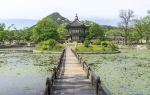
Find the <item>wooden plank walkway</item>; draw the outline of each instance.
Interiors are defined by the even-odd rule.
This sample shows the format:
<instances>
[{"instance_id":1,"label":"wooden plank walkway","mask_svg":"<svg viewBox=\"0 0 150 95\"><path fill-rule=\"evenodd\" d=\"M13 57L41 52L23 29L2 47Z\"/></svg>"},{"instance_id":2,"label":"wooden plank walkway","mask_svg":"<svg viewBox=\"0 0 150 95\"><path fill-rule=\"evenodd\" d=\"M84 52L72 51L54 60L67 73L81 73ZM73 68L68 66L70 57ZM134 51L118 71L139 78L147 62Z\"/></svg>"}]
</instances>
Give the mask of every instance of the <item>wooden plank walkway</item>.
<instances>
[{"instance_id":1,"label":"wooden plank walkway","mask_svg":"<svg viewBox=\"0 0 150 95\"><path fill-rule=\"evenodd\" d=\"M86 78L86 74L84 70L82 68L81 63L80 65L77 59L73 53L72 53L71 49L68 48L66 51L65 63L62 70L61 75L55 80L54 87L53 95L95 95L90 83L90 80Z\"/></svg>"}]
</instances>

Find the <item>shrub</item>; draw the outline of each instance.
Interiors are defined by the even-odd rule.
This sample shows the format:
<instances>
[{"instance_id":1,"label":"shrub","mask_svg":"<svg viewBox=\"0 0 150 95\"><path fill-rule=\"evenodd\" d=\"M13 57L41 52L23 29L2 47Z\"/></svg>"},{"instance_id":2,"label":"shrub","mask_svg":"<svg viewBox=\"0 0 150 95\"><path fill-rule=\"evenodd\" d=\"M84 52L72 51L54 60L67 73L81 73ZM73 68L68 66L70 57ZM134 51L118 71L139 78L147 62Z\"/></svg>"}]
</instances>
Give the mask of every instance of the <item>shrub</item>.
<instances>
[{"instance_id":1,"label":"shrub","mask_svg":"<svg viewBox=\"0 0 150 95\"><path fill-rule=\"evenodd\" d=\"M118 46L113 43L110 42L109 44L109 48L110 47L112 51L118 51L119 47L118 49Z\"/></svg>"},{"instance_id":2,"label":"shrub","mask_svg":"<svg viewBox=\"0 0 150 95\"><path fill-rule=\"evenodd\" d=\"M101 41L101 45L104 47L106 47L110 44L108 42L104 41L102 43Z\"/></svg>"},{"instance_id":3,"label":"shrub","mask_svg":"<svg viewBox=\"0 0 150 95\"><path fill-rule=\"evenodd\" d=\"M56 46L57 42L57 41L53 39L50 39L45 42L47 43L49 47L54 48Z\"/></svg>"},{"instance_id":4,"label":"shrub","mask_svg":"<svg viewBox=\"0 0 150 95\"><path fill-rule=\"evenodd\" d=\"M87 39L85 39L84 43L84 47L89 47L89 40Z\"/></svg>"},{"instance_id":5,"label":"shrub","mask_svg":"<svg viewBox=\"0 0 150 95\"><path fill-rule=\"evenodd\" d=\"M53 39L49 39L49 40L41 42L37 45L37 49L40 50L51 50L54 51L52 50L57 51L64 49L64 47L62 45L58 44L58 42Z\"/></svg>"},{"instance_id":6,"label":"shrub","mask_svg":"<svg viewBox=\"0 0 150 95\"><path fill-rule=\"evenodd\" d=\"M148 43L147 46L148 49L150 49L150 43Z\"/></svg>"},{"instance_id":7,"label":"shrub","mask_svg":"<svg viewBox=\"0 0 150 95\"><path fill-rule=\"evenodd\" d=\"M119 47L118 49L118 46L111 42L106 41L102 41L104 42L101 42L102 47L111 49L111 51L118 51Z\"/></svg>"},{"instance_id":8,"label":"shrub","mask_svg":"<svg viewBox=\"0 0 150 95\"><path fill-rule=\"evenodd\" d=\"M96 40L92 43L95 45L101 45L101 41L100 40Z\"/></svg>"}]
</instances>

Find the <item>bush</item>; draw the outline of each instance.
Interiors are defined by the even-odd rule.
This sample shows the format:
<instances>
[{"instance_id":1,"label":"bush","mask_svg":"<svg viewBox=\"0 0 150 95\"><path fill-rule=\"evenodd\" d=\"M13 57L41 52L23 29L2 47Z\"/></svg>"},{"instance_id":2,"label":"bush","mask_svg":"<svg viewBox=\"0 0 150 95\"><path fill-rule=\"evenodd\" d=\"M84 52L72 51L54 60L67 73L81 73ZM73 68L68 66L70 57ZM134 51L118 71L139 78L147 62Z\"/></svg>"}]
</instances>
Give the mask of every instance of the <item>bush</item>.
<instances>
[{"instance_id":1,"label":"bush","mask_svg":"<svg viewBox=\"0 0 150 95\"><path fill-rule=\"evenodd\" d=\"M119 47L118 49L118 46L113 43L110 42L109 45L109 49L110 47L112 51L118 51Z\"/></svg>"},{"instance_id":2,"label":"bush","mask_svg":"<svg viewBox=\"0 0 150 95\"><path fill-rule=\"evenodd\" d=\"M104 41L100 43L102 44L101 45L104 47L108 47L109 43L109 42Z\"/></svg>"},{"instance_id":3,"label":"bush","mask_svg":"<svg viewBox=\"0 0 150 95\"><path fill-rule=\"evenodd\" d=\"M57 41L53 39L50 39L46 41L46 44L47 42L49 47L54 48L56 46L57 42Z\"/></svg>"},{"instance_id":4,"label":"bush","mask_svg":"<svg viewBox=\"0 0 150 95\"><path fill-rule=\"evenodd\" d=\"M148 43L147 46L148 49L150 49L150 43Z\"/></svg>"},{"instance_id":5,"label":"bush","mask_svg":"<svg viewBox=\"0 0 150 95\"><path fill-rule=\"evenodd\" d=\"M101 41L100 40L96 40L92 43L95 45L101 45Z\"/></svg>"},{"instance_id":6,"label":"bush","mask_svg":"<svg viewBox=\"0 0 150 95\"><path fill-rule=\"evenodd\" d=\"M36 48L39 50L48 50L55 51L59 51L65 48L61 45L59 44L58 43L58 42L53 39L48 39L50 40L44 41L39 43Z\"/></svg>"},{"instance_id":7,"label":"bush","mask_svg":"<svg viewBox=\"0 0 150 95\"><path fill-rule=\"evenodd\" d=\"M89 40L87 39L85 39L84 43L84 47L89 47Z\"/></svg>"},{"instance_id":8,"label":"bush","mask_svg":"<svg viewBox=\"0 0 150 95\"><path fill-rule=\"evenodd\" d=\"M101 42L102 47L111 49L111 51L118 51L119 47L118 49L118 46L111 42L106 41L102 41L104 42Z\"/></svg>"}]
</instances>

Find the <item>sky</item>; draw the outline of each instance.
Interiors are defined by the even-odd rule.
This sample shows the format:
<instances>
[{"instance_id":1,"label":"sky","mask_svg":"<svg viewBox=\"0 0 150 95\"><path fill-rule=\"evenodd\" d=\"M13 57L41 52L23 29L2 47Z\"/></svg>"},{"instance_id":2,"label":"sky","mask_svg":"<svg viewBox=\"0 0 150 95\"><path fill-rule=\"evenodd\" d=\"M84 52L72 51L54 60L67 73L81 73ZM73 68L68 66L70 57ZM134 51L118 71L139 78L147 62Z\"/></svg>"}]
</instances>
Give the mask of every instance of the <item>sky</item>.
<instances>
[{"instance_id":1,"label":"sky","mask_svg":"<svg viewBox=\"0 0 150 95\"><path fill-rule=\"evenodd\" d=\"M138 17L142 17L146 15L147 14L147 10L150 10L150 0L0 0L0 19L23 19L32 19L39 20L48 15L54 12L58 12L63 16L68 18L71 20L73 20L76 13L78 14L79 18L84 19L91 19L89 18L96 19L105 19L103 20L110 19L110 20L117 19L118 21L119 17L119 11L122 9L130 9L134 11L137 18Z\"/></svg>"},{"instance_id":2,"label":"sky","mask_svg":"<svg viewBox=\"0 0 150 95\"><path fill-rule=\"evenodd\" d=\"M109 18L114 19L118 18L119 10L124 9L132 9L135 13L137 15L140 17L146 15L148 9L149 11L150 9L150 0L0 0L0 19L16 18L33 19L40 19L47 15L54 12L58 12L64 16L69 18L71 19L76 13L82 18L89 18L93 17L100 18Z\"/></svg>"}]
</instances>

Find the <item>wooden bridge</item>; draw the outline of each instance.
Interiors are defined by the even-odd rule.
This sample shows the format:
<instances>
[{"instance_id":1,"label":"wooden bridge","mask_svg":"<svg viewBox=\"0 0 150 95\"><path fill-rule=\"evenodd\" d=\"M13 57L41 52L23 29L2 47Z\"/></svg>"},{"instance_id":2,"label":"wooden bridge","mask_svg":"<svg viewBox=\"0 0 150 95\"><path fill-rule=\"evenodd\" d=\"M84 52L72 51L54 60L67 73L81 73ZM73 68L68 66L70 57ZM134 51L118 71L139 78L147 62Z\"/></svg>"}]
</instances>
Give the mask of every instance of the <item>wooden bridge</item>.
<instances>
[{"instance_id":1,"label":"wooden bridge","mask_svg":"<svg viewBox=\"0 0 150 95\"><path fill-rule=\"evenodd\" d=\"M46 83L45 95L111 95L111 94L106 87L102 84L99 76L96 76L92 69L85 63L87 62L82 61L82 58L73 50L69 48L65 50L64 50L60 57L60 59L58 63L57 68L56 66L53 70L52 76L51 74L50 78L47 78Z\"/></svg>"}]
</instances>

